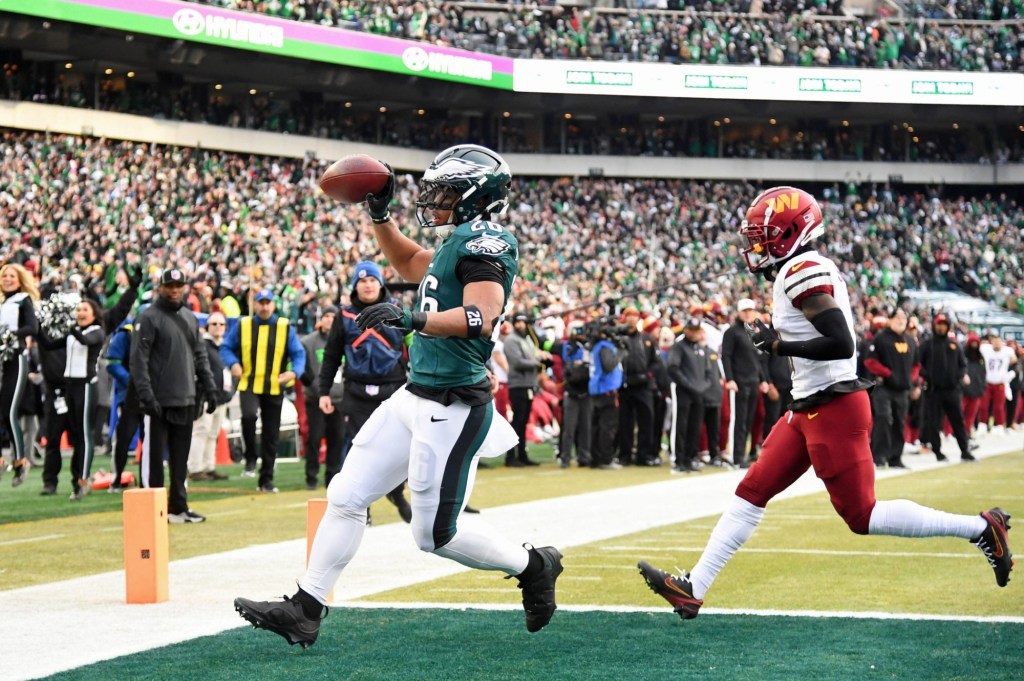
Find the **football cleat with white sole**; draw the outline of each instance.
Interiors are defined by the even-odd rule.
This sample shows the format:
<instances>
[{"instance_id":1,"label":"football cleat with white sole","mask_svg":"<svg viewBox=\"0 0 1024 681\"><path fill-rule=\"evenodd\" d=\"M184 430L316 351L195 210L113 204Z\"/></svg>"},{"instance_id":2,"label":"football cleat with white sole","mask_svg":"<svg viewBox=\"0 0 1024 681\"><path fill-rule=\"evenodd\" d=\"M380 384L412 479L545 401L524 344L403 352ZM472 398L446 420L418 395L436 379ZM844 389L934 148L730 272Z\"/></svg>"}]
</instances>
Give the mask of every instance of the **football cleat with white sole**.
<instances>
[{"instance_id":1,"label":"football cleat with white sole","mask_svg":"<svg viewBox=\"0 0 1024 681\"><path fill-rule=\"evenodd\" d=\"M981 513L981 517L988 523L988 527L976 539L971 540L984 554L994 571L998 586L1005 587L1010 579L1010 574L1014 565L1011 552L1008 543L1008 535L1010 515L1006 513L1000 508L996 507Z\"/></svg>"}]
</instances>

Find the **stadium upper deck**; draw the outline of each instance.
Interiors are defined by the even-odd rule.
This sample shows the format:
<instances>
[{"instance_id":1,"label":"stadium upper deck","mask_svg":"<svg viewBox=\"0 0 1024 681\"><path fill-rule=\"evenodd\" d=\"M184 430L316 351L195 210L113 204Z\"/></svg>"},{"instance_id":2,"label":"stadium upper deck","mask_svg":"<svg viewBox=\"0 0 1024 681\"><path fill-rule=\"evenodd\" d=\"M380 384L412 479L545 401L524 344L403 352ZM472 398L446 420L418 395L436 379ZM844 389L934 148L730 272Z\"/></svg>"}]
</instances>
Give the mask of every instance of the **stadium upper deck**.
<instances>
[{"instance_id":1,"label":"stadium upper deck","mask_svg":"<svg viewBox=\"0 0 1024 681\"><path fill-rule=\"evenodd\" d=\"M647 156L862 162L1018 163L1024 156L1024 74L867 69L766 67L507 58L291 20L165 0L8 0L3 6L19 14L0 14L0 49L6 64L4 97L137 113L156 117L401 146L436 148L456 137L484 142L509 153ZM446 12L461 8L463 20L471 29L477 12L526 12L522 6L445 4ZM487 86L472 85L472 73L489 71L491 78ZM247 3L269 11L304 3ZM140 22L143 11L164 11L162 21ZM347 7L371 4L381 11L395 3L347 3ZM691 17L700 15L653 12L650 16ZM614 17L629 16L595 8L594 14ZM530 15L553 16L547 8L529 10ZM411 22L386 23L392 33ZM299 40L302 36L328 41L319 45ZM292 34L298 28L322 32ZM317 8L339 4L318 1ZM246 45L231 40L246 35Z\"/></svg>"}]
</instances>

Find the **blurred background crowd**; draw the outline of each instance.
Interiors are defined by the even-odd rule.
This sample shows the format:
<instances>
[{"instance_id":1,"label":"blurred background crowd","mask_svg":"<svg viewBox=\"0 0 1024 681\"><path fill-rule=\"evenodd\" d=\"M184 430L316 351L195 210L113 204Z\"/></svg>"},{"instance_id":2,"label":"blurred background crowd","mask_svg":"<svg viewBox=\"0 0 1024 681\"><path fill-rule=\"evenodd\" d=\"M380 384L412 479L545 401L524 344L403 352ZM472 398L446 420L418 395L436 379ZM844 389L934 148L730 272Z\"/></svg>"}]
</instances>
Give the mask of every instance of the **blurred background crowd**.
<instances>
[{"instance_id":1,"label":"blurred background crowd","mask_svg":"<svg viewBox=\"0 0 1024 681\"><path fill-rule=\"evenodd\" d=\"M119 266L140 264L154 282L162 267L179 267L189 275L206 309L229 293L246 305L246 293L268 285L280 296L282 313L311 330L315 315L306 310L323 296L336 301L346 294L344 270L377 255L364 210L330 201L316 186L326 164L313 160L270 158L206 150L17 131L4 131L0 207L4 216L4 259L33 264L44 283L59 281L77 289L92 291L105 305ZM524 267L515 292L517 307L545 316L637 290L636 305L678 323L693 303L732 301L761 288L739 263L736 230L746 206L761 188L748 183L598 178L515 178L508 222L515 227L523 248ZM853 283L861 310L896 302L902 290L923 288L960 289L1013 310L1024 311L1022 244L1024 237L1024 208L1016 198L1001 193L899 192L879 185L824 186L820 193L829 231L829 251L840 256L844 273ZM395 213L415 235L416 177L401 175Z\"/></svg>"},{"instance_id":2,"label":"blurred background crowd","mask_svg":"<svg viewBox=\"0 0 1024 681\"><path fill-rule=\"evenodd\" d=\"M454 2L360 2L348 0L199 0L206 4L477 51L519 58L624 60L675 63L782 65L994 71L1015 71L1024 68L1020 53L1024 42L1020 22L1024 17L1021 2L967 1L944 4L908 3L906 18L892 18L896 4L880 16L860 17L845 14L842 0L816 2L755 0L662 3L652 2L615 3L622 7L566 6L534 2L501 4Z\"/></svg>"}]
</instances>

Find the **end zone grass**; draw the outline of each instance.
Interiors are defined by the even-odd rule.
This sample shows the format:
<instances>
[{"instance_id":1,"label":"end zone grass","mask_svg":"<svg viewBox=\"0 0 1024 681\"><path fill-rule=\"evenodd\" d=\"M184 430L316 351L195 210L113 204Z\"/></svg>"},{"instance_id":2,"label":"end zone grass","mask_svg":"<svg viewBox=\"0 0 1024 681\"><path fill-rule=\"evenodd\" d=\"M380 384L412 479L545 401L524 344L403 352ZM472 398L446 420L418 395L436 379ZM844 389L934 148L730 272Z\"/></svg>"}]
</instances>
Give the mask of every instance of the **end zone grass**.
<instances>
[{"instance_id":1,"label":"end zone grass","mask_svg":"<svg viewBox=\"0 0 1024 681\"><path fill-rule=\"evenodd\" d=\"M1020 649L1024 642L1024 624L705 615L685 624L670 614L557 611L551 624L536 635L525 632L522 611L335 609L323 624L317 644L305 651L270 633L246 628L92 665L47 678L91 681L119 678L180 679L184 669L202 670L202 678L212 681L246 678L273 679L342 679L363 681L499 679L503 681L720 679L732 681L902 679L1010 681L1019 678Z\"/></svg>"}]
</instances>

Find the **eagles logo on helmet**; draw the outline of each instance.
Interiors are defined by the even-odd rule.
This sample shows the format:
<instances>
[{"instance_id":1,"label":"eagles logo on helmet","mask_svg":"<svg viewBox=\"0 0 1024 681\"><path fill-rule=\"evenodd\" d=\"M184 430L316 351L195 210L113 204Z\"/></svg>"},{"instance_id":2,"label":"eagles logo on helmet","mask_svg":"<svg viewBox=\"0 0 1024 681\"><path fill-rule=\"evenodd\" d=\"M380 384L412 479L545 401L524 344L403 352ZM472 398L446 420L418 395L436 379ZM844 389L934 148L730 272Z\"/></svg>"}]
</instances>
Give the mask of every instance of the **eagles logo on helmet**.
<instances>
[{"instance_id":1,"label":"eagles logo on helmet","mask_svg":"<svg viewBox=\"0 0 1024 681\"><path fill-rule=\"evenodd\" d=\"M511 170L502 157L489 149L478 145L466 144L452 147L441 152L426 170L421 181L420 197L416 202L418 219L422 227L435 227L444 239L459 225L475 219L487 219L494 215L501 215L508 207L507 199L511 183ZM449 221L450 228L435 223L434 211L452 211Z\"/></svg>"},{"instance_id":2,"label":"eagles logo on helmet","mask_svg":"<svg viewBox=\"0 0 1024 681\"><path fill-rule=\"evenodd\" d=\"M750 206L739 231L740 236L745 238L749 247L743 253L751 272L767 273L776 265L798 253L815 238L824 234L823 218L820 207L814 197L801 189L785 186L768 189L759 195Z\"/></svg>"}]
</instances>

